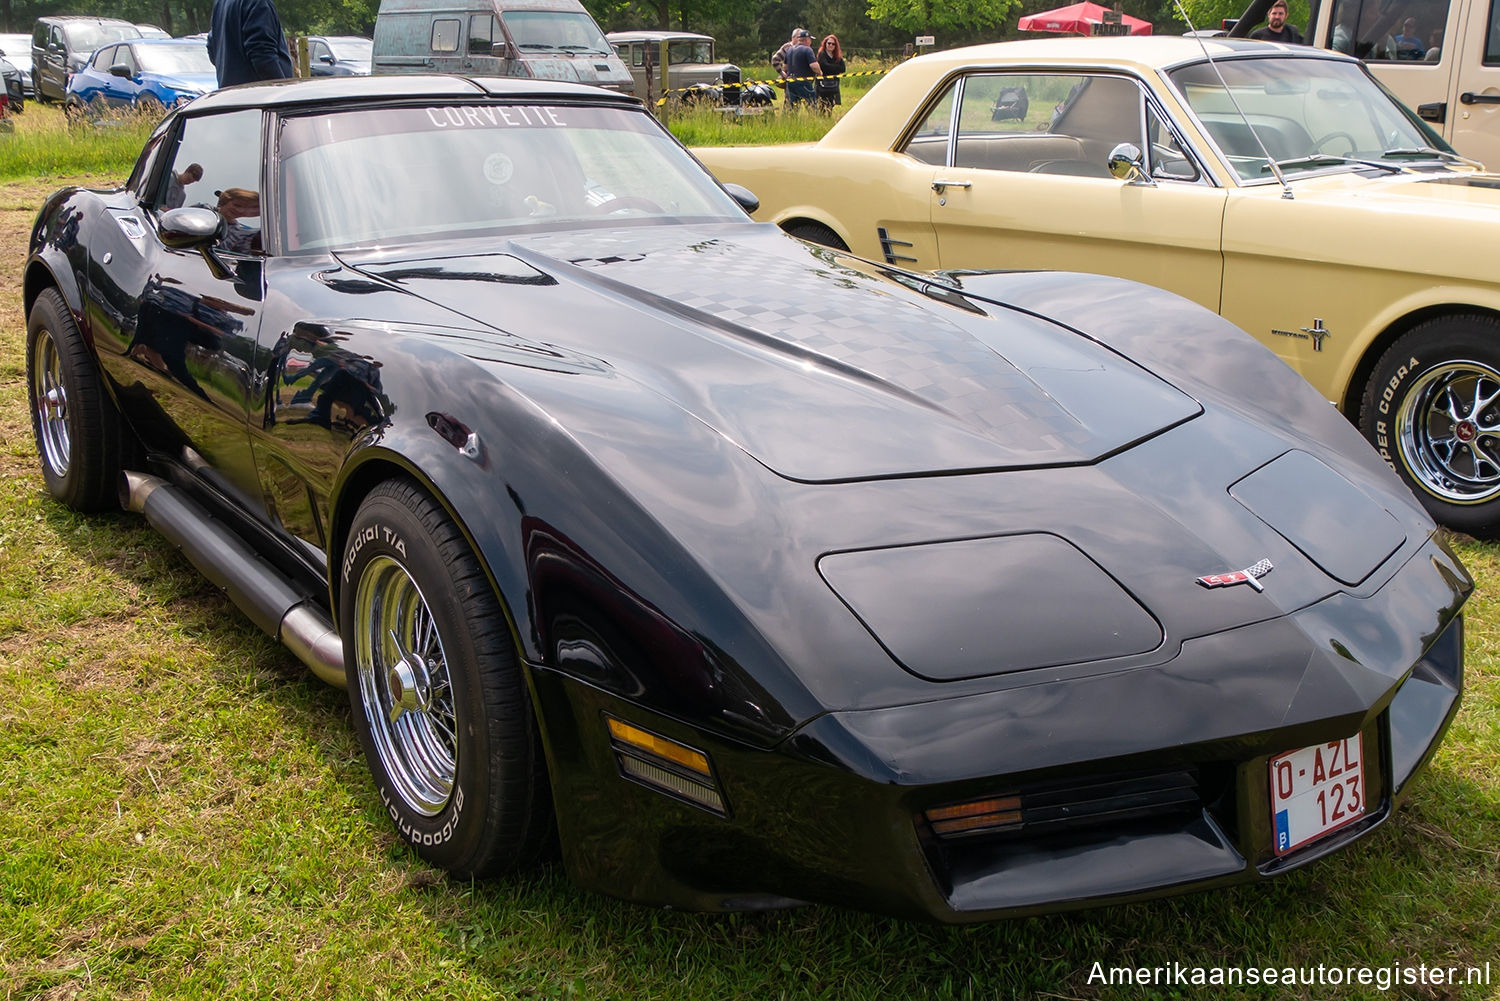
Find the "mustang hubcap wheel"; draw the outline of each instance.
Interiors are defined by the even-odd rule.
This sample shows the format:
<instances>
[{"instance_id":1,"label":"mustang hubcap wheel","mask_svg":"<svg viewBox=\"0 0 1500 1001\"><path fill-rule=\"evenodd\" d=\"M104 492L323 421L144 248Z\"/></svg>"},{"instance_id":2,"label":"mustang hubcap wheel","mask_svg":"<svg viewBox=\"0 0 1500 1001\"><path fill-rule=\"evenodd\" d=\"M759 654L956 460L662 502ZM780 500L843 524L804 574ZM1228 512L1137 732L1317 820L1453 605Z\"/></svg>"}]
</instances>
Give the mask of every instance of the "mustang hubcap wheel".
<instances>
[{"instance_id":1,"label":"mustang hubcap wheel","mask_svg":"<svg viewBox=\"0 0 1500 1001\"><path fill-rule=\"evenodd\" d=\"M67 398L63 383L60 357L50 332L42 330L35 340L33 363L33 389L39 444L43 460L54 474L60 477L66 475L70 464L71 446L67 420Z\"/></svg>"},{"instance_id":2,"label":"mustang hubcap wheel","mask_svg":"<svg viewBox=\"0 0 1500 1001\"><path fill-rule=\"evenodd\" d=\"M1431 494L1451 503L1472 504L1488 501L1500 494L1500 371L1475 361L1455 361L1424 374L1402 401L1397 421L1403 458L1416 480Z\"/></svg>"},{"instance_id":3,"label":"mustang hubcap wheel","mask_svg":"<svg viewBox=\"0 0 1500 1001\"><path fill-rule=\"evenodd\" d=\"M400 564L384 556L373 559L360 578L356 599L355 638L360 694L375 749L395 791L409 808L425 816L437 815L448 803L456 781L458 749L456 717L446 659L428 606L415 582Z\"/></svg>"}]
</instances>

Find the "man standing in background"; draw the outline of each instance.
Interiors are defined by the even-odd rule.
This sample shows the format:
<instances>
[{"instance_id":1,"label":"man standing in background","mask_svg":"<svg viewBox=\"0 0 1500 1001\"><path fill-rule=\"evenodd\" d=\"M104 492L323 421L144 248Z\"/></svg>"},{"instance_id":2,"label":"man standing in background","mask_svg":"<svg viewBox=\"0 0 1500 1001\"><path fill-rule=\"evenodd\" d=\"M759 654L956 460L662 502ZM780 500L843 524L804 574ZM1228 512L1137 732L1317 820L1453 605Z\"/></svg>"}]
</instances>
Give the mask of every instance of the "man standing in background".
<instances>
[{"instance_id":1,"label":"man standing in background","mask_svg":"<svg viewBox=\"0 0 1500 1001\"><path fill-rule=\"evenodd\" d=\"M294 72L285 36L272 0L214 0L207 43L208 52L215 67L220 87L249 82L290 78Z\"/></svg>"},{"instance_id":2,"label":"man standing in background","mask_svg":"<svg viewBox=\"0 0 1500 1001\"><path fill-rule=\"evenodd\" d=\"M804 28L798 28L792 33L791 46L786 55L787 101L789 107L805 102L810 103L814 100L814 82L811 77L821 76L821 69L812 50L810 32Z\"/></svg>"},{"instance_id":3,"label":"man standing in background","mask_svg":"<svg viewBox=\"0 0 1500 1001\"><path fill-rule=\"evenodd\" d=\"M1274 0L1267 13L1267 25L1250 32L1249 38L1289 44L1303 44L1304 40L1299 29L1287 22L1288 8L1285 0Z\"/></svg>"}]
</instances>

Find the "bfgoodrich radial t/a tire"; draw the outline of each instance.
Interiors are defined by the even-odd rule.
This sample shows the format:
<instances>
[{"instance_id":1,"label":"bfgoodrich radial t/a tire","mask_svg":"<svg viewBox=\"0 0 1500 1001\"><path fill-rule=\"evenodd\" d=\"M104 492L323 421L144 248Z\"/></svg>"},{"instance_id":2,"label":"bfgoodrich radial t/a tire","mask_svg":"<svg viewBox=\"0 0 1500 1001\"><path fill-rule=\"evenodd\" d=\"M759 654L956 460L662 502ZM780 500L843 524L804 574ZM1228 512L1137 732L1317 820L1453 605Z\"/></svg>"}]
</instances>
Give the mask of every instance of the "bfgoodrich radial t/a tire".
<instances>
[{"instance_id":1,"label":"bfgoodrich radial t/a tire","mask_svg":"<svg viewBox=\"0 0 1500 1001\"><path fill-rule=\"evenodd\" d=\"M37 296L27 320L27 377L29 409L44 479L51 496L81 512L117 508L122 432L120 416L102 384L97 365L76 326L71 312L58 290L46 289Z\"/></svg>"},{"instance_id":2,"label":"bfgoodrich radial t/a tire","mask_svg":"<svg viewBox=\"0 0 1500 1001\"><path fill-rule=\"evenodd\" d=\"M1363 395L1359 421L1362 432L1414 491L1435 520L1457 530L1488 539L1500 535L1500 322L1487 316L1465 315L1433 319L1417 326L1397 340L1379 360Z\"/></svg>"},{"instance_id":3,"label":"bfgoodrich radial t/a tire","mask_svg":"<svg viewBox=\"0 0 1500 1001\"><path fill-rule=\"evenodd\" d=\"M462 878L497 875L535 860L550 835L551 813L544 763L528 693L505 616L478 561L444 509L413 481L391 480L372 490L357 512L341 566L340 614L349 692L365 756L386 809L402 835L424 859Z\"/></svg>"}]
</instances>

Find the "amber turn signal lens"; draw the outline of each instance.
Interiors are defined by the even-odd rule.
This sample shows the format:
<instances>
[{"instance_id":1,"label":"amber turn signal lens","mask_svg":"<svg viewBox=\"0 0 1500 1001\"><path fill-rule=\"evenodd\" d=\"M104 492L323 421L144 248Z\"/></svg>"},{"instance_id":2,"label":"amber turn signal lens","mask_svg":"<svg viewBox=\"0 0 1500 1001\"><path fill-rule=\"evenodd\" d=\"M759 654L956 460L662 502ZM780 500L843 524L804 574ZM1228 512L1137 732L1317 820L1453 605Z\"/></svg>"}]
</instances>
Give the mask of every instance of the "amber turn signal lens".
<instances>
[{"instance_id":1,"label":"amber turn signal lens","mask_svg":"<svg viewBox=\"0 0 1500 1001\"><path fill-rule=\"evenodd\" d=\"M974 801L926 810L925 815L935 833L941 836L957 836L982 833L1019 826L1021 821L1020 796L1009 796Z\"/></svg>"},{"instance_id":2,"label":"amber turn signal lens","mask_svg":"<svg viewBox=\"0 0 1500 1001\"><path fill-rule=\"evenodd\" d=\"M616 741L679 765L706 777L710 777L711 773L707 757L701 752L658 736L611 717L607 717L607 723L611 735Z\"/></svg>"}]
</instances>

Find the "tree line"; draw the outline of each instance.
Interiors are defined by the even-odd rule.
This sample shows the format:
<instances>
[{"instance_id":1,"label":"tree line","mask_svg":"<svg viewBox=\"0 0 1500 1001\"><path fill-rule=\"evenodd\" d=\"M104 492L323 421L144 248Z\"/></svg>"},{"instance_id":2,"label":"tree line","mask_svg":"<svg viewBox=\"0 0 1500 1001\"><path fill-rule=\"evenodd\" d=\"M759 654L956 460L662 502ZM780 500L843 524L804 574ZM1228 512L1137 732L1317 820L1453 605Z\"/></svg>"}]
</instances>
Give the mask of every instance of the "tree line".
<instances>
[{"instance_id":1,"label":"tree line","mask_svg":"<svg viewBox=\"0 0 1500 1001\"><path fill-rule=\"evenodd\" d=\"M817 40L828 33L837 34L852 55L895 54L919 35L935 35L939 48L1022 37L1015 25L1020 16L1067 4L1072 0L582 0L605 31L657 27L694 31L715 36L721 57L737 61L748 71L765 68L769 54L789 37L793 27L806 26ZM62 13L102 15L155 24L176 36L208 31L213 0L0 0L0 23L6 32L29 32L37 16ZM372 34L380 0L274 0L288 34ZM1123 12L1149 21L1160 34L1179 34L1186 28L1173 0L1119 0ZM1181 0L1197 27L1218 27L1221 18L1237 16L1244 4L1241 0ZM1305 24L1307 0L1293 0L1293 23Z\"/></svg>"}]
</instances>

